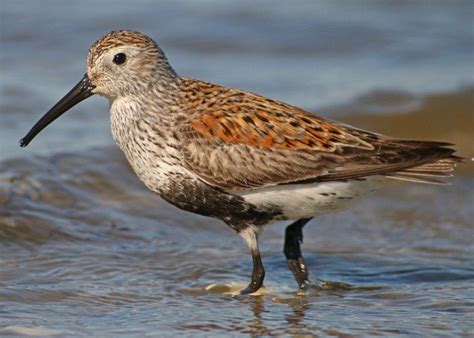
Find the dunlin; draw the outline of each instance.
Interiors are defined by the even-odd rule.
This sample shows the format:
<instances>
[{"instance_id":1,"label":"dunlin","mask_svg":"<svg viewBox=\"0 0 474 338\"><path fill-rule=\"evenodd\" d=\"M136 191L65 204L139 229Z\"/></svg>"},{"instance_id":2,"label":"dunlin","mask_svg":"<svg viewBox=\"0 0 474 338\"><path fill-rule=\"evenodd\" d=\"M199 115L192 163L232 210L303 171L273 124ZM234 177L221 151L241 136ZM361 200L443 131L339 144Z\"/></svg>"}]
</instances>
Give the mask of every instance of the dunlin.
<instances>
[{"instance_id":1,"label":"dunlin","mask_svg":"<svg viewBox=\"0 0 474 338\"><path fill-rule=\"evenodd\" d=\"M308 270L303 260L300 245L303 239L302 228L312 217L340 209L359 197L382 186L391 179L428 183L443 183L439 179L450 175L456 162L460 161L449 144L440 142L401 140L362 130L317 116L291 105L251 93L177 75L159 46L149 37L141 33L123 30L107 34L92 45L87 57L87 72L78 84L40 119L21 141L21 146L25 146L45 127L76 104L94 94L105 96L110 101L110 120L113 137L136 173L146 186L170 203L184 210L221 220L241 236L251 252L253 260L253 270L250 284L241 293L246 294L256 292L262 285L265 274L258 246L258 237L264 225L278 220L295 220L286 230L284 250L288 265L300 287L308 285Z\"/></svg>"}]
</instances>

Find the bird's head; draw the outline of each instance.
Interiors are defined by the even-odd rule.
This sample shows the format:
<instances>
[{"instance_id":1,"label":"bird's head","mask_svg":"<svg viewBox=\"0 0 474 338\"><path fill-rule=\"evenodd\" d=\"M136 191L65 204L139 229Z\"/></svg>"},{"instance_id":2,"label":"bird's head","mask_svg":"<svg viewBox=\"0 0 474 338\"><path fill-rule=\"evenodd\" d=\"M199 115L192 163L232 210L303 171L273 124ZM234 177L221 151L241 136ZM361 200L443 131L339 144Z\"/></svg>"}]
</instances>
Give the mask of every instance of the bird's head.
<instances>
[{"instance_id":1,"label":"bird's head","mask_svg":"<svg viewBox=\"0 0 474 338\"><path fill-rule=\"evenodd\" d=\"M87 72L79 82L35 124L24 138L20 140L20 146L26 147L39 132L56 119L78 103L95 94L107 97L111 101L121 97L136 95L147 90L155 84L166 83L176 78L176 74L169 64L165 55L156 43L149 37L144 34L127 30L109 32L90 47L87 60Z\"/></svg>"}]
</instances>

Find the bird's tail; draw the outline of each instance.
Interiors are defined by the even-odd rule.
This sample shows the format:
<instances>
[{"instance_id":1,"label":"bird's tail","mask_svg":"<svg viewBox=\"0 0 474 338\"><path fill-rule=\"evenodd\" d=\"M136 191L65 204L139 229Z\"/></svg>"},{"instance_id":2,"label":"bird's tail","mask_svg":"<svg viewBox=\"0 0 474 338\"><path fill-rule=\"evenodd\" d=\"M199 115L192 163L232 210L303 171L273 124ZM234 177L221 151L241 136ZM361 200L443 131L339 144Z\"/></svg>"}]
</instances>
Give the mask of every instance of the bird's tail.
<instances>
[{"instance_id":1,"label":"bird's tail","mask_svg":"<svg viewBox=\"0 0 474 338\"><path fill-rule=\"evenodd\" d=\"M428 152L424 152L428 157L424 163L420 165L411 167L396 172L384 174L387 177L399 180L431 184L439 184L443 185L448 183L444 179L453 176L452 172L453 172L457 164L463 161L464 158L454 155L456 149L450 148L454 145L448 143L436 142L418 142L417 146L421 149L425 148L431 150Z\"/></svg>"}]
</instances>

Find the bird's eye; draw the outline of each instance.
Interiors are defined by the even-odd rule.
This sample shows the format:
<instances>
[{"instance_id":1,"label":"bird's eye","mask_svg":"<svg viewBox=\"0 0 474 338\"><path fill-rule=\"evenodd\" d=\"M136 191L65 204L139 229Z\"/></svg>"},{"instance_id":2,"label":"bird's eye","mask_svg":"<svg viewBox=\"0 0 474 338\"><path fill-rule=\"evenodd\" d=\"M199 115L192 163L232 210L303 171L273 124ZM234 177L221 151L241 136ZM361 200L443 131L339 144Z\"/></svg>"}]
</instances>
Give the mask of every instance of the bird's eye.
<instances>
[{"instance_id":1,"label":"bird's eye","mask_svg":"<svg viewBox=\"0 0 474 338\"><path fill-rule=\"evenodd\" d=\"M120 65L118 64L123 64L126 60L126 55L123 53L119 53L114 56L113 61L114 63Z\"/></svg>"}]
</instances>

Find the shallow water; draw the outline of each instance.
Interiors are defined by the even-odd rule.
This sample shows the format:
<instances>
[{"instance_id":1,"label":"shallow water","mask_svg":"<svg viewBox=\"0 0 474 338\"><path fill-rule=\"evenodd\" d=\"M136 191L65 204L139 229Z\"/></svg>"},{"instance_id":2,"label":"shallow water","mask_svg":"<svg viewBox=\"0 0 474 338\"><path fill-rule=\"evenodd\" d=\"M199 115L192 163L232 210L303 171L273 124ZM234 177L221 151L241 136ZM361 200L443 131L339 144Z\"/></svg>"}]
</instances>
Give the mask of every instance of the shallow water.
<instances>
[{"instance_id":1,"label":"shallow water","mask_svg":"<svg viewBox=\"0 0 474 338\"><path fill-rule=\"evenodd\" d=\"M180 73L252 90L321 112L329 116L394 136L444 140L457 143L462 155L473 157L473 97L471 4L465 1L449 7L448 2L365 2L363 6L329 2L300 2L296 5L273 6L268 2L229 2L218 5L208 2L144 2L132 7L125 2L76 2L67 8L58 1L46 1L38 8L33 1L2 1L0 135L0 336L16 335L37 336L156 336L184 334L297 335L337 336L372 335L470 336L474 325L474 231L474 167L463 163L448 187L399 183L361 201L348 211L315 219L305 228L304 253L314 283L321 287L299 292L282 255L284 223L268 226L262 237L262 253L267 275L262 296L233 298L229 293L245 286L250 274L250 256L239 238L218 221L182 212L145 189L128 167L109 135L105 101L98 99L80 105L42 133L26 150L18 148L16 142L46 109L75 83L84 71L85 50L92 41L112 28L129 27L148 32L158 39ZM34 11L37 15L26 16L24 11Z\"/></svg>"},{"instance_id":2,"label":"shallow water","mask_svg":"<svg viewBox=\"0 0 474 338\"><path fill-rule=\"evenodd\" d=\"M473 188L472 179L463 176L456 178L451 186L437 187L404 184L365 200L352 210L312 222L305 230L304 252L314 280L347 283L352 287L327 286L326 290L298 293L282 255L283 226L275 225L267 228L262 239L264 260L267 271L266 287L262 297L230 297L226 292L246 285L250 267L249 255L240 240L219 222L179 211L145 190L130 172L116 150L99 148L84 153L66 154L3 162L0 166L1 177L0 238L1 275L0 294L3 334L12 331L9 325L46 328L62 335L75 332L81 334L150 334L189 332L274 334L387 333L425 334L429 332L448 333L468 333L472 319L474 269L472 248Z\"/></svg>"}]
</instances>

